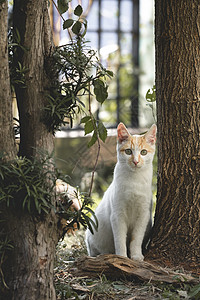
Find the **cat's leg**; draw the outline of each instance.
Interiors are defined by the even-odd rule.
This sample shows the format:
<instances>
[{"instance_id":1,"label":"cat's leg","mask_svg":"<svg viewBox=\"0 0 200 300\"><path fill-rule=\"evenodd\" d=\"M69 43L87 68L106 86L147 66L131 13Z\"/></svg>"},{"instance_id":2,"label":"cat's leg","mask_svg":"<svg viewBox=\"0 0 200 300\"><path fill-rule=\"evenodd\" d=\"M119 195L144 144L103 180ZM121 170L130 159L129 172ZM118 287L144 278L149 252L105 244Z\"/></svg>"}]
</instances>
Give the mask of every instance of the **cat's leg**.
<instances>
[{"instance_id":1,"label":"cat's leg","mask_svg":"<svg viewBox=\"0 0 200 300\"><path fill-rule=\"evenodd\" d=\"M112 218L111 219L111 224L113 233L115 249L115 254L122 256L127 257L127 247L126 243L127 237L127 226L123 220L120 220L120 218L116 218L116 216Z\"/></svg>"},{"instance_id":2,"label":"cat's leg","mask_svg":"<svg viewBox=\"0 0 200 300\"><path fill-rule=\"evenodd\" d=\"M95 245L95 241L94 234L93 236L89 230L88 228L86 231L86 236L85 241L87 249L88 255L94 257L100 254L100 252L96 249Z\"/></svg>"},{"instance_id":3,"label":"cat's leg","mask_svg":"<svg viewBox=\"0 0 200 300\"><path fill-rule=\"evenodd\" d=\"M139 261L143 261L144 257L142 253L142 245L145 233L149 218L149 214L147 213L141 213L138 217L135 225L131 235L130 248L130 253L131 259L137 260Z\"/></svg>"}]
</instances>

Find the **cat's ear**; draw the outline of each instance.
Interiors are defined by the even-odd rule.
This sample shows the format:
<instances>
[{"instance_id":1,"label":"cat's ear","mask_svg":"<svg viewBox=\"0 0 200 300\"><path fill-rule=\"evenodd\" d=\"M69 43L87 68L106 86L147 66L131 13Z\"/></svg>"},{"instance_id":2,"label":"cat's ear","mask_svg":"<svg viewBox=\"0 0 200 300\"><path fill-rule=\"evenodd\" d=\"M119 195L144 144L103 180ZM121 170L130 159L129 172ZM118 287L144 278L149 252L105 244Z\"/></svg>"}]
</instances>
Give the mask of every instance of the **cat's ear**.
<instances>
[{"instance_id":1,"label":"cat's ear","mask_svg":"<svg viewBox=\"0 0 200 300\"><path fill-rule=\"evenodd\" d=\"M123 123L119 123L119 124L117 128L117 132L118 136L117 136L119 144L120 143L121 143L126 140L127 140L130 135L127 129Z\"/></svg>"},{"instance_id":2,"label":"cat's ear","mask_svg":"<svg viewBox=\"0 0 200 300\"><path fill-rule=\"evenodd\" d=\"M156 141L156 137L157 127L154 123L149 130L145 135L145 138L147 142L153 145L153 143L154 145Z\"/></svg>"}]
</instances>

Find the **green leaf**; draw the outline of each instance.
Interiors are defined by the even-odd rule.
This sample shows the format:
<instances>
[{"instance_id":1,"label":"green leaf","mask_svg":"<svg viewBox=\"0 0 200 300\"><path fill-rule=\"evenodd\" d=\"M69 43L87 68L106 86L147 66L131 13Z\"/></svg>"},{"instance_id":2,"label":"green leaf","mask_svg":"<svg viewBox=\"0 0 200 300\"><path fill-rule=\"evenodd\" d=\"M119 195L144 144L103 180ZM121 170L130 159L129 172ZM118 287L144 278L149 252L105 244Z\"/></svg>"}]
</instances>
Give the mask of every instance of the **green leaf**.
<instances>
[{"instance_id":1,"label":"green leaf","mask_svg":"<svg viewBox=\"0 0 200 300\"><path fill-rule=\"evenodd\" d=\"M83 124L81 123L85 123L88 122L91 118L91 116L86 116L82 118L80 123Z\"/></svg>"},{"instance_id":2,"label":"green leaf","mask_svg":"<svg viewBox=\"0 0 200 300\"><path fill-rule=\"evenodd\" d=\"M84 127L85 131L85 135L92 132L94 129L94 127L93 120L90 120L86 122L85 125L85 129Z\"/></svg>"},{"instance_id":3,"label":"green leaf","mask_svg":"<svg viewBox=\"0 0 200 300\"><path fill-rule=\"evenodd\" d=\"M112 71L108 70L106 70L106 73L111 77L115 76L114 75L114 73Z\"/></svg>"},{"instance_id":4,"label":"green leaf","mask_svg":"<svg viewBox=\"0 0 200 300\"><path fill-rule=\"evenodd\" d=\"M107 137L107 130L104 125L101 121L99 121L98 126L98 131L100 139L101 139L104 143Z\"/></svg>"},{"instance_id":5,"label":"green leaf","mask_svg":"<svg viewBox=\"0 0 200 300\"><path fill-rule=\"evenodd\" d=\"M191 298L195 297L195 299L199 299L200 295L200 284L195 285L193 288L192 287L189 293L189 297Z\"/></svg>"},{"instance_id":6,"label":"green leaf","mask_svg":"<svg viewBox=\"0 0 200 300\"><path fill-rule=\"evenodd\" d=\"M89 214L90 212L93 217L95 221L94 227L97 232L98 227L99 223L98 225L98 220L96 216L94 211L90 208L89 207L85 207L85 210L89 212Z\"/></svg>"},{"instance_id":7,"label":"green leaf","mask_svg":"<svg viewBox=\"0 0 200 300\"><path fill-rule=\"evenodd\" d=\"M60 13L61 14L65 13L68 9L69 7L68 3L72 1L66 0L59 0L57 1L58 9Z\"/></svg>"},{"instance_id":8,"label":"green leaf","mask_svg":"<svg viewBox=\"0 0 200 300\"><path fill-rule=\"evenodd\" d=\"M97 140L97 134L95 130L93 134L93 135L90 141L88 142L88 146L89 148L94 145Z\"/></svg>"},{"instance_id":9,"label":"green leaf","mask_svg":"<svg viewBox=\"0 0 200 300\"><path fill-rule=\"evenodd\" d=\"M107 88L108 89L107 85L101 80L100 79L96 79L96 81L95 79L93 83L94 89L94 93L96 97L96 100L102 104L107 98L108 96Z\"/></svg>"},{"instance_id":10,"label":"green leaf","mask_svg":"<svg viewBox=\"0 0 200 300\"><path fill-rule=\"evenodd\" d=\"M74 22L74 20L70 19L68 19L64 21L63 25L63 29L67 29L72 26L72 25Z\"/></svg>"},{"instance_id":11,"label":"green leaf","mask_svg":"<svg viewBox=\"0 0 200 300\"><path fill-rule=\"evenodd\" d=\"M75 15L80 17L83 12L83 9L81 5L79 5L75 8L74 13Z\"/></svg>"},{"instance_id":12,"label":"green leaf","mask_svg":"<svg viewBox=\"0 0 200 300\"><path fill-rule=\"evenodd\" d=\"M81 23L82 22L76 21L72 28L72 32L77 35L80 33L81 27L82 26Z\"/></svg>"},{"instance_id":13,"label":"green leaf","mask_svg":"<svg viewBox=\"0 0 200 300\"><path fill-rule=\"evenodd\" d=\"M156 91L155 84L152 88L147 91L146 96L146 100L149 102L155 102L156 100Z\"/></svg>"}]
</instances>

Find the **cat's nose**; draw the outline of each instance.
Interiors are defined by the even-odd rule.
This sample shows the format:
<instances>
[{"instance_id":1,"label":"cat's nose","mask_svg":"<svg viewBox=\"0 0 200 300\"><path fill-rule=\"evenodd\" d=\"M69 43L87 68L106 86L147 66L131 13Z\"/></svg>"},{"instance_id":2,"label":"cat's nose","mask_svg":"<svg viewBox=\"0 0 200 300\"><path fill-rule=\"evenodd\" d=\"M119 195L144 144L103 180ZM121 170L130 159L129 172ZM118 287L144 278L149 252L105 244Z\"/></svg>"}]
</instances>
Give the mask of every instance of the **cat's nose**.
<instances>
[{"instance_id":1,"label":"cat's nose","mask_svg":"<svg viewBox=\"0 0 200 300\"><path fill-rule=\"evenodd\" d=\"M138 163L139 162L134 160L135 161L133 161L135 165L136 167Z\"/></svg>"}]
</instances>

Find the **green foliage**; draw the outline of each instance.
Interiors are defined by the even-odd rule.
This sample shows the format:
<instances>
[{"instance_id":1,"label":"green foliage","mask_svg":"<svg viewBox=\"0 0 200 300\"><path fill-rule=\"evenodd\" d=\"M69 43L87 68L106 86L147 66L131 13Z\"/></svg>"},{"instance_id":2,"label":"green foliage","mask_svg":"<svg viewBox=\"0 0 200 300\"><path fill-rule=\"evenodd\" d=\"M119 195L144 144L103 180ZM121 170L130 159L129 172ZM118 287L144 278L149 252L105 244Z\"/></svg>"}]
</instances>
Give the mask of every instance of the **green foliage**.
<instances>
[{"instance_id":1,"label":"green foliage","mask_svg":"<svg viewBox=\"0 0 200 300\"><path fill-rule=\"evenodd\" d=\"M156 88L154 84L153 87L147 91L146 96L146 100L151 103L156 101Z\"/></svg>"},{"instance_id":2,"label":"green foliage","mask_svg":"<svg viewBox=\"0 0 200 300\"><path fill-rule=\"evenodd\" d=\"M63 25L63 29L67 29L71 27L73 25L74 21L73 19L68 19L64 21Z\"/></svg>"},{"instance_id":3,"label":"green foliage","mask_svg":"<svg viewBox=\"0 0 200 300\"><path fill-rule=\"evenodd\" d=\"M83 10L81 6L82 5L79 5L75 8L74 13L75 15L79 17L80 17L83 12Z\"/></svg>"},{"instance_id":4,"label":"green foliage","mask_svg":"<svg viewBox=\"0 0 200 300\"><path fill-rule=\"evenodd\" d=\"M56 175L54 167L51 158L47 156L39 159L34 159L33 161L24 157L18 157L13 161L6 163L2 160L0 160L0 203L5 203L7 207L11 207L14 209L22 209L27 211L33 214L41 214L42 212L47 213L52 206L52 198L53 190L55 186Z\"/></svg>"},{"instance_id":5,"label":"green foliage","mask_svg":"<svg viewBox=\"0 0 200 300\"><path fill-rule=\"evenodd\" d=\"M147 105L151 108L153 117L156 123L156 114L155 110L156 94L156 88L154 84L153 87L147 91L146 96L146 101L148 102Z\"/></svg>"},{"instance_id":6,"label":"green foliage","mask_svg":"<svg viewBox=\"0 0 200 300\"><path fill-rule=\"evenodd\" d=\"M71 210L69 209L73 202L69 196L69 192L67 191L58 195L59 199L57 206L55 206L56 194L56 180L59 178L65 178L55 166L51 155L45 154L47 155L41 154L39 158L31 160L24 157L18 157L13 161L6 163L0 158L0 204L2 208L6 206L18 210L22 210L26 211L32 215L48 214L51 208L59 215L60 219L65 219L68 223L63 231L63 235L76 223L79 230L81 224L85 228L89 227L89 229L93 232L92 225L97 231L98 222L94 213L89 206L93 205L93 200L89 197L87 193L81 193L77 190L73 196L76 200L77 198L81 204L80 210ZM92 214L94 222L90 217Z\"/></svg>"},{"instance_id":7,"label":"green foliage","mask_svg":"<svg viewBox=\"0 0 200 300\"><path fill-rule=\"evenodd\" d=\"M0 286L8 288L5 281L4 276L2 269L2 266L6 258L6 254L7 252L12 250L13 248L13 246L3 231L4 230L1 230L0 235Z\"/></svg>"},{"instance_id":8,"label":"green foliage","mask_svg":"<svg viewBox=\"0 0 200 300\"><path fill-rule=\"evenodd\" d=\"M73 127L73 119L83 111L85 112L87 97L94 95L97 101L101 104L106 100L108 96L106 79L113 76L113 72L103 67L98 58L96 51L92 50L84 39L87 28L87 20L82 16L83 8L79 5L75 7L74 12L75 19L70 18L70 19L65 20L62 15L63 23L63 29L71 30L71 31L75 36L68 44L56 48L52 56L48 61L49 70L46 72L49 74L50 80L54 78L53 83L50 87L47 93L48 102L44 110L44 121L50 131L54 133L62 126L69 124ZM91 146L100 138L104 143L107 136L107 131L102 122L95 119L91 112L90 102L89 104L89 116L82 118L81 123L85 123L85 134L93 133L91 140L88 145ZM68 8L68 1L60 0L58 3L58 10L61 16Z\"/></svg>"},{"instance_id":9,"label":"green foliage","mask_svg":"<svg viewBox=\"0 0 200 300\"><path fill-rule=\"evenodd\" d=\"M86 104L84 103L86 95L90 95L92 94L90 86L92 86L98 102L103 103L108 96L107 90L106 77L112 76L113 74L102 66L98 59L96 52L89 47L87 42L83 38L77 37L76 42L75 41L61 47L57 47L50 61L51 70L50 70L49 75L58 80L54 80L54 84L49 88L49 92L47 93L48 103L45 108L44 120L50 131L54 132L60 129L60 127L70 123L73 127L73 120L76 115L85 109Z\"/></svg>"},{"instance_id":10,"label":"green foliage","mask_svg":"<svg viewBox=\"0 0 200 300\"><path fill-rule=\"evenodd\" d=\"M74 34L78 35L80 32L82 26L81 23L82 22L76 21L72 27L72 30Z\"/></svg>"},{"instance_id":11,"label":"green foliage","mask_svg":"<svg viewBox=\"0 0 200 300\"><path fill-rule=\"evenodd\" d=\"M193 299L197 300L200 299L200 284L199 284L197 285L196 285L190 289L189 295L189 299Z\"/></svg>"},{"instance_id":12,"label":"green foliage","mask_svg":"<svg viewBox=\"0 0 200 300\"><path fill-rule=\"evenodd\" d=\"M108 93L107 91L108 87L105 83L105 82L99 79L95 79L93 82L94 88L94 93L96 97L96 100L102 104L107 98L108 97Z\"/></svg>"},{"instance_id":13,"label":"green foliage","mask_svg":"<svg viewBox=\"0 0 200 300\"><path fill-rule=\"evenodd\" d=\"M58 9L60 13L61 14L65 13L68 9L69 8L69 4L68 3L72 1L70 0L57 0Z\"/></svg>"},{"instance_id":14,"label":"green foliage","mask_svg":"<svg viewBox=\"0 0 200 300\"><path fill-rule=\"evenodd\" d=\"M77 225L77 229L80 229L80 225L82 225L85 229L88 228L93 234L93 227L96 231L98 227L98 221L93 211L89 206L92 206L93 202L93 200L89 197L87 193L82 193L77 189L78 190L74 191L73 199L79 200L79 203L81 203L81 207L80 210L73 209L71 210L68 208L72 205L73 201L68 192L65 192L61 194L62 201L61 201L57 204L59 205L58 212L60 219L64 219L67 221L66 224L63 229L63 238L65 234L69 229L72 229L75 224ZM93 218L90 217L92 216Z\"/></svg>"},{"instance_id":15,"label":"green foliage","mask_svg":"<svg viewBox=\"0 0 200 300\"><path fill-rule=\"evenodd\" d=\"M93 132L93 134L91 139L88 144L88 147L90 147L97 141L98 137L98 136L104 143L107 137L107 130L104 125L100 120L98 121L97 122L92 114L91 116L87 116L82 118L81 121L81 123L85 123L84 131L85 129L85 135L86 135Z\"/></svg>"},{"instance_id":16,"label":"green foliage","mask_svg":"<svg viewBox=\"0 0 200 300\"><path fill-rule=\"evenodd\" d=\"M19 33L17 29L14 33L12 28L11 27L8 33L8 39L9 61L10 77L11 85L13 92L15 87L15 86L19 86L20 88L24 88L26 87L25 80L25 73L29 70L24 66L22 66L22 65L19 61L17 62L14 61L14 55L16 54L17 48L20 48L22 52L24 52L28 50L22 46L21 43L21 38Z\"/></svg>"}]
</instances>

